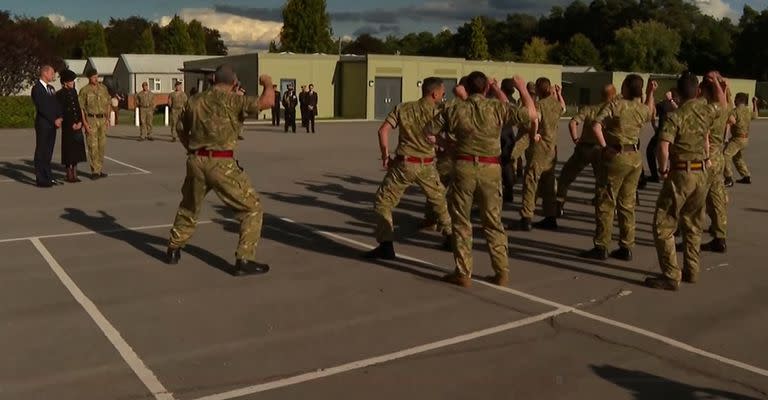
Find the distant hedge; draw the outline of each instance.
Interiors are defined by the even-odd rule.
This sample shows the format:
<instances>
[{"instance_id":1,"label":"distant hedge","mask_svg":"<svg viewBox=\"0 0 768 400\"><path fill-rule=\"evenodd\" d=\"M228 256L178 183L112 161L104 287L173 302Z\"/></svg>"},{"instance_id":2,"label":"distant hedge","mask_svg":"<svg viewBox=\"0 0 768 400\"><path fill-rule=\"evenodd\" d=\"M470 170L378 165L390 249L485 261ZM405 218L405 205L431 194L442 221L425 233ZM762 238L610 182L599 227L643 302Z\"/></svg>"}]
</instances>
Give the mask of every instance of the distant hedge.
<instances>
[{"instance_id":1,"label":"distant hedge","mask_svg":"<svg viewBox=\"0 0 768 400\"><path fill-rule=\"evenodd\" d=\"M30 128L34 126L35 110L31 97L27 96L16 96L12 97L0 97L0 128Z\"/></svg>"}]
</instances>

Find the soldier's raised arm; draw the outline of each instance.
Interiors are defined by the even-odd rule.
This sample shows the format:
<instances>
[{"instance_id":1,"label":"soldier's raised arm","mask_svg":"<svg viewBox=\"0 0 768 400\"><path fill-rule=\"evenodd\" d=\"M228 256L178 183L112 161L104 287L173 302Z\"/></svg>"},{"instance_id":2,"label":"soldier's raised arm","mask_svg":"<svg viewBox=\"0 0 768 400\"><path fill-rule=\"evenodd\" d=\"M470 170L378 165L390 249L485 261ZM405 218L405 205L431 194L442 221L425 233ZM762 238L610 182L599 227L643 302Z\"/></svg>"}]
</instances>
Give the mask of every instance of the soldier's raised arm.
<instances>
[{"instance_id":1,"label":"soldier's raised arm","mask_svg":"<svg viewBox=\"0 0 768 400\"><path fill-rule=\"evenodd\" d=\"M274 105L275 100L274 98L275 94L272 82L272 78L268 75L264 74L259 77L259 84L263 87L262 94L258 98L250 96L247 97L246 114L256 114L262 110L271 109Z\"/></svg>"}]
</instances>

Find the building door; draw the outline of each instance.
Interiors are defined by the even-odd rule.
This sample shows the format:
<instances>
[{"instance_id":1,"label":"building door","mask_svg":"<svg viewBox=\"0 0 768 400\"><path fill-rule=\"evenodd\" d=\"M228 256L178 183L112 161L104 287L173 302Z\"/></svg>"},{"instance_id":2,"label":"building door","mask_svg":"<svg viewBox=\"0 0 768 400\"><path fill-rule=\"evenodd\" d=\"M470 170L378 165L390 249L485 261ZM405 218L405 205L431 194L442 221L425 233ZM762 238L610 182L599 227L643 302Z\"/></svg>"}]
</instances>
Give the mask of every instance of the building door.
<instances>
[{"instance_id":1,"label":"building door","mask_svg":"<svg viewBox=\"0 0 768 400\"><path fill-rule=\"evenodd\" d=\"M375 119L384 119L392 109L402 101L402 78L389 78L375 77Z\"/></svg>"},{"instance_id":2,"label":"building door","mask_svg":"<svg viewBox=\"0 0 768 400\"><path fill-rule=\"evenodd\" d=\"M453 78L442 78L444 83L445 91L445 101L451 100L455 97L453 93L454 88L458 85L457 79Z\"/></svg>"},{"instance_id":3,"label":"building door","mask_svg":"<svg viewBox=\"0 0 768 400\"><path fill-rule=\"evenodd\" d=\"M296 88L296 80L294 79L281 79L279 89L281 93L281 97L284 93L286 93L288 85L292 85L295 90Z\"/></svg>"}]
</instances>

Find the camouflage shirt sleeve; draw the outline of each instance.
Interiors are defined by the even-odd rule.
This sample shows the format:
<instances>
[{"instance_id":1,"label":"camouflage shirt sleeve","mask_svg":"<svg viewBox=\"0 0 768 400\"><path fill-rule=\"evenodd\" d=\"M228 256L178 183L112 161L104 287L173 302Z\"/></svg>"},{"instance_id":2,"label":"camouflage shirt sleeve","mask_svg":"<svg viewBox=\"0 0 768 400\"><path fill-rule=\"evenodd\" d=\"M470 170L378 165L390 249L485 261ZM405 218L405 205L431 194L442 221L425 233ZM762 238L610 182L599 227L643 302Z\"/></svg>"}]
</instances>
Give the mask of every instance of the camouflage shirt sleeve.
<instances>
[{"instance_id":1,"label":"camouflage shirt sleeve","mask_svg":"<svg viewBox=\"0 0 768 400\"><path fill-rule=\"evenodd\" d=\"M670 113L667 117L663 128L659 135L659 140L664 141L671 143L675 143L679 130L679 113Z\"/></svg>"},{"instance_id":2,"label":"camouflage shirt sleeve","mask_svg":"<svg viewBox=\"0 0 768 400\"><path fill-rule=\"evenodd\" d=\"M526 124L530 123L530 117L527 108L510 103L500 105L504 108L503 109L502 119L503 125L515 125Z\"/></svg>"},{"instance_id":3,"label":"camouflage shirt sleeve","mask_svg":"<svg viewBox=\"0 0 768 400\"><path fill-rule=\"evenodd\" d=\"M239 96L235 95L235 97L239 98L242 103L241 104L240 115L249 115L258 114L261 110L259 106L259 98L252 96Z\"/></svg>"},{"instance_id":4,"label":"camouflage shirt sleeve","mask_svg":"<svg viewBox=\"0 0 768 400\"><path fill-rule=\"evenodd\" d=\"M426 129L426 134L436 136L443 132L449 132L450 130L448 124L449 118L448 113L450 109L449 107L442 107L436 114L429 124L427 124Z\"/></svg>"},{"instance_id":5,"label":"camouflage shirt sleeve","mask_svg":"<svg viewBox=\"0 0 768 400\"><path fill-rule=\"evenodd\" d=\"M192 123L191 112L189 107L189 103L186 103L183 108L179 118L175 127L178 136L180 141L184 146L186 148L188 148L191 129Z\"/></svg>"},{"instance_id":6,"label":"camouflage shirt sleeve","mask_svg":"<svg viewBox=\"0 0 768 400\"><path fill-rule=\"evenodd\" d=\"M392 128L398 128L400 120L400 113L402 106L402 104L400 104L394 108L387 116L385 120Z\"/></svg>"},{"instance_id":7,"label":"camouflage shirt sleeve","mask_svg":"<svg viewBox=\"0 0 768 400\"><path fill-rule=\"evenodd\" d=\"M591 110L591 106L586 106L581 108L577 114L571 119L579 124L584 124L584 123L588 116Z\"/></svg>"},{"instance_id":8,"label":"camouflage shirt sleeve","mask_svg":"<svg viewBox=\"0 0 768 400\"><path fill-rule=\"evenodd\" d=\"M617 105L618 103L614 101L607 104L598 112L595 118L595 123L599 123L604 125L604 121L607 119L615 116L616 112Z\"/></svg>"}]
</instances>

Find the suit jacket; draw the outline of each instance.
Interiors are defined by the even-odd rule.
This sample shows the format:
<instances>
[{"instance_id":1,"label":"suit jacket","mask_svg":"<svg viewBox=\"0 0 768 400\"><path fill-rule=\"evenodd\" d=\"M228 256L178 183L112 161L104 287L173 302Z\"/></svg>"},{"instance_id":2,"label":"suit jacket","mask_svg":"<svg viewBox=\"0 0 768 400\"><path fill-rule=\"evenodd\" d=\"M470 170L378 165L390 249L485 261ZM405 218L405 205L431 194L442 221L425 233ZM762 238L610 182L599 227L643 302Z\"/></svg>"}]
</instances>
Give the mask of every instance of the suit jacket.
<instances>
[{"instance_id":1,"label":"suit jacket","mask_svg":"<svg viewBox=\"0 0 768 400\"><path fill-rule=\"evenodd\" d=\"M286 91L283 96L282 103L283 107L286 109L295 110L298 100L295 91Z\"/></svg>"},{"instance_id":2,"label":"suit jacket","mask_svg":"<svg viewBox=\"0 0 768 400\"><path fill-rule=\"evenodd\" d=\"M35 127L38 127L52 129L56 129L55 124L55 120L62 117L63 113L59 102L54 91L54 93L50 93L48 88L42 85L42 83L38 80L33 87L31 92L31 96L36 109ZM49 85L51 91L53 91L53 87Z\"/></svg>"},{"instance_id":3,"label":"suit jacket","mask_svg":"<svg viewBox=\"0 0 768 400\"><path fill-rule=\"evenodd\" d=\"M308 92L305 97L305 100L307 108L311 105L314 115L317 115L318 96L317 92Z\"/></svg>"}]
</instances>

